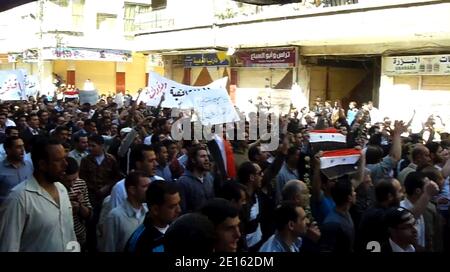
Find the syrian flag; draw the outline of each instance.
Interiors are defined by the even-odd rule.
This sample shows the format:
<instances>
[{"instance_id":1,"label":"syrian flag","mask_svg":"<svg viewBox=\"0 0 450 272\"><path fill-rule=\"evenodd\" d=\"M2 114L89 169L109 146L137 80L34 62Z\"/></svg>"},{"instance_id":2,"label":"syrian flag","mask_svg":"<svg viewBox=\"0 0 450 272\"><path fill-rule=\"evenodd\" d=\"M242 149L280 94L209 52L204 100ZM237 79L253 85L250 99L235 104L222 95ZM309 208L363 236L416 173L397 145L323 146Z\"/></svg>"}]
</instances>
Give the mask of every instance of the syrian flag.
<instances>
[{"instance_id":1,"label":"syrian flag","mask_svg":"<svg viewBox=\"0 0 450 272\"><path fill-rule=\"evenodd\" d=\"M343 149L347 147L346 136L342 134L336 129L330 128L331 129L319 130L310 130L309 135L311 145L314 152L332 150L336 150Z\"/></svg>"},{"instance_id":2,"label":"syrian flag","mask_svg":"<svg viewBox=\"0 0 450 272\"><path fill-rule=\"evenodd\" d=\"M340 149L342 150L325 151L320 159L321 163L321 169L322 173L330 179L338 178L347 174L354 173L357 169L356 165L361 155L361 151L356 149Z\"/></svg>"}]
</instances>

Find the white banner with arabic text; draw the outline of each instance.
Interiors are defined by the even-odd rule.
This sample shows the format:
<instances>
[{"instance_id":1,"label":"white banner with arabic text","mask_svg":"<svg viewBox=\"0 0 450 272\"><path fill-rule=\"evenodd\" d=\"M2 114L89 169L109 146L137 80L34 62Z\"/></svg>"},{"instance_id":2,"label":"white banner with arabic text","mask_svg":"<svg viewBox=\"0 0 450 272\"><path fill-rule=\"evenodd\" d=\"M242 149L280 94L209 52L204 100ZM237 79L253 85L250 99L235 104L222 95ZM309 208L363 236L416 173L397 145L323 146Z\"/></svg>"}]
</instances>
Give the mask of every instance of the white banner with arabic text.
<instances>
[{"instance_id":1,"label":"white banner with arabic text","mask_svg":"<svg viewBox=\"0 0 450 272\"><path fill-rule=\"evenodd\" d=\"M164 100L161 104L162 107L168 108L189 109L193 108L203 125L211 125L236 122L240 120L236 111L226 90L227 77L217 80L206 86L191 86L178 83L152 72L149 75L149 86L143 90L138 99L138 103L143 102L150 106L158 106L164 93Z\"/></svg>"}]
</instances>

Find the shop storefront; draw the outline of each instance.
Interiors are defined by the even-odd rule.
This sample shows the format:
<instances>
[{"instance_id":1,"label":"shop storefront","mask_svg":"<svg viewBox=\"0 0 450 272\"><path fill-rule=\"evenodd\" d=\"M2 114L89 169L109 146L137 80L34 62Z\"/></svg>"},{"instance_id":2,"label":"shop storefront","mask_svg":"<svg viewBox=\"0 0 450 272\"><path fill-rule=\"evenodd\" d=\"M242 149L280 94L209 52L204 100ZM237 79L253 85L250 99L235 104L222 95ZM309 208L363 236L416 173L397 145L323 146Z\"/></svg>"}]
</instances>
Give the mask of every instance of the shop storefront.
<instances>
[{"instance_id":1,"label":"shop storefront","mask_svg":"<svg viewBox=\"0 0 450 272\"><path fill-rule=\"evenodd\" d=\"M414 108L416 113L412 129L416 132L420 131L422 122L424 122L432 113L440 124L440 117L447 126L447 131L450 127L450 54L445 55L426 55L404 56L394 56L384 57L380 90L380 109L387 115L407 120L412 116Z\"/></svg>"},{"instance_id":2,"label":"shop storefront","mask_svg":"<svg viewBox=\"0 0 450 272\"><path fill-rule=\"evenodd\" d=\"M296 48L290 47L285 48L267 48L244 50L239 50L234 54L233 59L231 72L233 80L231 88L236 90L234 96L236 105L242 109L247 109L256 110L256 105L261 105L270 111L280 112L288 112L291 101L291 90L294 82L296 82L296 67L298 56Z\"/></svg>"}]
</instances>

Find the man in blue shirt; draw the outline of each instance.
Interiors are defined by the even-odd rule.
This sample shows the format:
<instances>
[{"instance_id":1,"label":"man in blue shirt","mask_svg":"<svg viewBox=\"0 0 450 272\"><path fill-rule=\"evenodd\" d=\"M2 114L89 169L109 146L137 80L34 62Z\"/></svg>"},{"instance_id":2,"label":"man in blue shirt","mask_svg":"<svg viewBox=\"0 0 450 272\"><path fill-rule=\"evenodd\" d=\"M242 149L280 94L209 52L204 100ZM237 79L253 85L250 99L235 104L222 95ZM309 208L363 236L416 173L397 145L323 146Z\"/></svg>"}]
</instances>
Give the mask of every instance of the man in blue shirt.
<instances>
[{"instance_id":1,"label":"man in blue shirt","mask_svg":"<svg viewBox=\"0 0 450 272\"><path fill-rule=\"evenodd\" d=\"M300 156L300 151L295 147L289 148L286 160L279 172L276 178L276 200L278 204L281 200L281 193L284 186L289 180L294 180L299 179L299 174L297 169L298 163Z\"/></svg>"},{"instance_id":2,"label":"man in blue shirt","mask_svg":"<svg viewBox=\"0 0 450 272\"><path fill-rule=\"evenodd\" d=\"M24 143L22 139L16 136L5 138L4 146L7 156L4 160L0 162L0 205L9 193L11 189L23 181L27 179L32 177L33 171L33 166L31 162L24 160Z\"/></svg>"},{"instance_id":3,"label":"man in blue shirt","mask_svg":"<svg viewBox=\"0 0 450 272\"><path fill-rule=\"evenodd\" d=\"M328 179L325 175L321 173L320 168L320 158L322 155L321 151L314 156L313 165L313 174L310 203L313 216L320 226L322 225L323 221L331 211L335 209L336 206L331 196L331 189L335 186L336 180L334 179Z\"/></svg>"},{"instance_id":4,"label":"man in blue shirt","mask_svg":"<svg viewBox=\"0 0 450 272\"><path fill-rule=\"evenodd\" d=\"M275 210L275 216L276 232L261 246L260 252L299 252L302 245L302 241L301 236L306 234L309 221L303 208L292 202L286 202Z\"/></svg>"},{"instance_id":5,"label":"man in blue shirt","mask_svg":"<svg viewBox=\"0 0 450 272\"><path fill-rule=\"evenodd\" d=\"M210 171L210 163L206 149L201 146L193 146L190 151L189 149L188 160L186 167L187 169L177 182L180 190L181 201L180 205L183 213L191 212L199 210L206 202L208 200L214 197L213 178L209 171Z\"/></svg>"},{"instance_id":6,"label":"man in blue shirt","mask_svg":"<svg viewBox=\"0 0 450 272\"><path fill-rule=\"evenodd\" d=\"M342 253L354 251L354 245L355 233L353 221L349 212L351 206L355 203L356 195L351 181L347 179L342 179L337 182L331 190L332 197L336 205L336 207L325 219L322 225L321 232L322 230L321 245L321 251L326 252L337 252Z\"/></svg>"}]
</instances>

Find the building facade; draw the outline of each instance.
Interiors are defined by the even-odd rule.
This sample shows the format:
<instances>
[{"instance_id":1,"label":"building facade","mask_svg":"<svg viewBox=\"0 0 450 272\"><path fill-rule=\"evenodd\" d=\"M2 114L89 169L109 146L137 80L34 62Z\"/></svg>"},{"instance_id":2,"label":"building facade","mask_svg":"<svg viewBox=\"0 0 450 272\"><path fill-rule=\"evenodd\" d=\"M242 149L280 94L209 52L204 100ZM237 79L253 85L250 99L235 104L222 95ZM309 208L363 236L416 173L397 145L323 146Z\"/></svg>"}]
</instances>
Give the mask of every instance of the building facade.
<instances>
[{"instance_id":1,"label":"building facade","mask_svg":"<svg viewBox=\"0 0 450 272\"><path fill-rule=\"evenodd\" d=\"M163 15L161 24L153 23L153 28L145 28L136 33L135 41L140 52L161 55L164 60L166 74L177 80L196 82L199 74L185 72L189 67L181 68L184 59L191 54L231 53L229 71L231 85L230 92L236 103L244 107L248 100L257 100L261 96L273 104L272 108L285 111L292 97L294 105L309 105L317 96L331 100L340 99L345 107L352 99L360 103L372 100L386 116L408 120L416 107L416 118L424 120L426 114L441 115L449 125L450 115L448 111L450 88L450 74L444 61L450 52L450 19L447 15L450 11L450 2L433 0L325 1L310 1L280 6L253 6L231 1L195 1L167 0L164 10L157 11ZM424 61L408 71L398 65L397 70L391 71L388 63L403 56L417 58ZM419 65L435 65L436 58L441 65L436 70L424 71ZM291 53L287 58L287 52L296 52L295 61L290 62ZM242 61L244 55L253 60ZM212 74L211 67L203 66ZM404 62L406 68L407 57Z\"/></svg>"},{"instance_id":2,"label":"building facade","mask_svg":"<svg viewBox=\"0 0 450 272\"><path fill-rule=\"evenodd\" d=\"M291 102L298 107L309 105L317 96L330 100L340 99L344 107L352 100L359 102L373 101L384 114L396 118L409 119L414 107L417 111L416 118L423 120L426 114L440 115L450 124L449 104L450 82L447 60L450 52L450 1L436 0L380 0L336 1L306 0L301 3L278 6L255 6L228 0L149 0L111 1L71 0L69 4L71 13L69 26L83 25L82 36L71 33L44 34L44 41L49 40L51 47L66 47L123 50L132 55L129 61L67 60L56 59L45 65L70 79L70 71L75 71L75 83L79 83L92 74L94 84L106 84L98 89L111 90L135 89L145 86L149 71L154 71L179 82L194 85L202 85L224 76L229 76L229 92L235 103L241 108L249 109L263 103L272 110L286 112ZM81 13L85 16L77 21L75 16ZM21 41L25 46L31 47L29 42ZM55 35L61 37L62 42L57 42ZM63 25L59 20L52 25Z\"/></svg>"},{"instance_id":3,"label":"building facade","mask_svg":"<svg viewBox=\"0 0 450 272\"><path fill-rule=\"evenodd\" d=\"M54 87L53 82L56 77L62 78L67 84L74 85L81 90L85 81L89 78L101 94L111 94L128 91L134 92L145 86L147 57L133 49L133 26L136 15L151 8L149 1L135 1L129 4L122 0L101 1L91 0L41 0L0 13L0 18L4 30L1 35L4 41L0 45L0 52L9 57L8 61L0 62L0 69L4 70L13 69L25 69L28 75L36 77L38 82L44 86L40 89L44 89L49 95Z\"/></svg>"}]
</instances>

